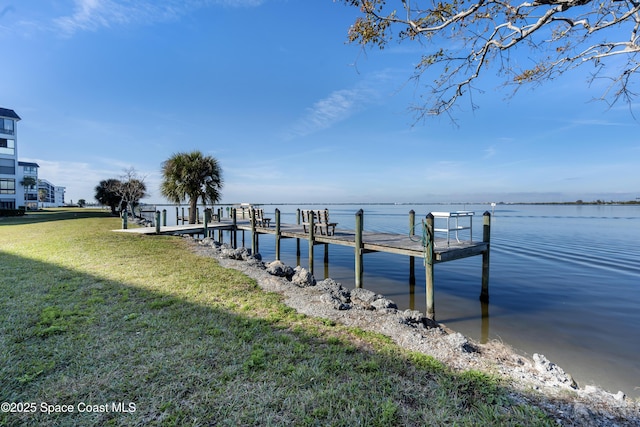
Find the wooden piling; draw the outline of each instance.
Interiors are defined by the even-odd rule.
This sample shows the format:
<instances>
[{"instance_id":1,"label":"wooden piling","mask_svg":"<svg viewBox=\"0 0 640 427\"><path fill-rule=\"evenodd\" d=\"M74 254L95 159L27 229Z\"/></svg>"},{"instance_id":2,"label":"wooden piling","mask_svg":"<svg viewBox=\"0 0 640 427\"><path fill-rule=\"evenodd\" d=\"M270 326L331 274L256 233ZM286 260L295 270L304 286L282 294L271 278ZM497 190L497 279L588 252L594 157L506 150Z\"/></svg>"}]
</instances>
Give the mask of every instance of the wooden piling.
<instances>
[{"instance_id":1,"label":"wooden piling","mask_svg":"<svg viewBox=\"0 0 640 427\"><path fill-rule=\"evenodd\" d=\"M434 217L432 213L429 213L426 217L426 230L425 257L424 261L425 265L426 285L426 317L432 320L435 320L434 291Z\"/></svg>"},{"instance_id":2,"label":"wooden piling","mask_svg":"<svg viewBox=\"0 0 640 427\"><path fill-rule=\"evenodd\" d=\"M210 218L210 211L209 209L205 209L204 213L203 228L203 233L204 237L208 237L208 225Z\"/></svg>"},{"instance_id":3,"label":"wooden piling","mask_svg":"<svg viewBox=\"0 0 640 427\"><path fill-rule=\"evenodd\" d=\"M232 207L231 211L233 228L232 229L232 246L235 250L237 247L237 222L236 209Z\"/></svg>"},{"instance_id":4,"label":"wooden piling","mask_svg":"<svg viewBox=\"0 0 640 427\"><path fill-rule=\"evenodd\" d=\"M168 210L164 209L162 211L162 226L166 227L167 225L167 211Z\"/></svg>"},{"instance_id":5,"label":"wooden piling","mask_svg":"<svg viewBox=\"0 0 640 427\"><path fill-rule=\"evenodd\" d=\"M329 278L329 244L325 242L324 247L324 279Z\"/></svg>"},{"instance_id":6,"label":"wooden piling","mask_svg":"<svg viewBox=\"0 0 640 427\"><path fill-rule=\"evenodd\" d=\"M251 235L251 243L252 255L255 255L257 252L257 242L256 223L255 214L252 209L250 212Z\"/></svg>"},{"instance_id":7,"label":"wooden piling","mask_svg":"<svg viewBox=\"0 0 640 427\"><path fill-rule=\"evenodd\" d=\"M296 252L297 262L299 265L300 261L301 250L300 245L300 239L296 237ZM301 210L298 208L296 212L296 224L299 225L301 224Z\"/></svg>"},{"instance_id":8,"label":"wooden piling","mask_svg":"<svg viewBox=\"0 0 640 427\"><path fill-rule=\"evenodd\" d=\"M355 288L363 288L363 241L362 237L363 231L363 216L364 212L361 208L356 214L355 219Z\"/></svg>"},{"instance_id":9,"label":"wooden piling","mask_svg":"<svg viewBox=\"0 0 640 427\"><path fill-rule=\"evenodd\" d=\"M159 210L157 210L155 216L155 225L156 233L160 234L161 226L160 219L161 213Z\"/></svg>"},{"instance_id":10,"label":"wooden piling","mask_svg":"<svg viewBox=\"0 0 640 427\"><path fill-rule=\"evenodd\" d=\"M489 302L489 281L490 259L490 239L491 219L491 215L487 210L483 215L483 240L487 245L486 250L482 254L482 287L480 297L481 302Z\"/></svg>"},{"instance_id":11,"label":"wooden piling","mask_svg":"<svg viewBox=\"0 0 640 427\"><path fill-rule=\"evenodd\" d=\"M314 271L314 256L315 230L315 226L314 213L311 209L309 212L309 243L308 260L309 270L312 275Z\"/></svg>"},{"instance_id":12,"label":"wooden piling","mask_svg":"<svg viewBox=\"0 0 640 427\"><path fill-rule=\"evenodd\" d=\"M410 286L414 286L416 282L415 271L415 256L409 256L409 280ZM415 236L415 211L410 209L409 214L409 233L410 237Z\"/></svg>"},{"instance_id":13,"label":"wooden piling","mask_svg":"<svg viewBox=\"0 0 640 427\"><path fill-rule=\"evenodd\" d=\"M179 225L179 218L180 220L179 213L179 208L180 207L176 206L176 225Z\"/></svg>"},{"instance_id":14,"label":"wooden piling","mask_svg":"<svg viewBox=\"0 0 640 427\"><path fill-rule=\"evenodd\" d=\"M277 207L275 210L275 258L276 260L280 260L281 241L280 228L280 211Z\"/></svg>"}]
</instances>

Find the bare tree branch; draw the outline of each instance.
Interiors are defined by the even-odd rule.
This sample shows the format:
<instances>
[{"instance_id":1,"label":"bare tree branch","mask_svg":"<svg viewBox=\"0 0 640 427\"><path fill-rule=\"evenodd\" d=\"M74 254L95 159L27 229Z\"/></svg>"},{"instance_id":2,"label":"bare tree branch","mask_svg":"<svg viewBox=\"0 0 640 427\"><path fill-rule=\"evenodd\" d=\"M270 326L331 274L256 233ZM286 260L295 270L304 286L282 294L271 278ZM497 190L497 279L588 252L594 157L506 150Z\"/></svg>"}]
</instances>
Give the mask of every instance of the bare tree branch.
<instances>
[{"instance_id":1,"label":"bare tree branch","mask_svg":"<svg viewBox=\"0 0 640 427\"><path fill-rule=\"evenodd\" d=\"M428 78L425 85L428 90L427 101L416 109L419 118L448 112L460 99L475 89L474 84L489 68L497 67L508 85L515 85L514 93L524 83L541 83L588 63L598 67L597 77L610 79L611 85L600 97L612 105L620 99L630 103L636 96L631 88L637 77L636 73L640 67L640 46L638 33L640 28L640 2L636 0L607 0L600 2L589 0L542 0L526 1L516 4L502 0L341 0L348 5L358 7L362 14L349 29L348 40L366 47L376 46L382 49L396 36L400 42L421 40L427 51L415 68L414 80ZM531 63L524 68L506 52L526 50ZM608 66L606 76L603 65L606 61Z\"/></svg>"}]
</instances>

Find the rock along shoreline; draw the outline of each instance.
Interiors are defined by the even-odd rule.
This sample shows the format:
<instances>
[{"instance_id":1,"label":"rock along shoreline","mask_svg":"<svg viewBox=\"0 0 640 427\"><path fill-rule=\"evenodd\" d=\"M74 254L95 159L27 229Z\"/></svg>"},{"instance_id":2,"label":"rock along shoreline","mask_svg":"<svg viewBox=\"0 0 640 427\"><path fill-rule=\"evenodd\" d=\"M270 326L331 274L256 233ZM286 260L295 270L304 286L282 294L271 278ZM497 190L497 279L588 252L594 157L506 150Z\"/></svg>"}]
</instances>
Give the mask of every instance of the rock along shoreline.
<instances>
[{"instance_id":1,"label":"rock along shoreline","mask_svg":"<svg viewBox=\"0 0 640 427\"><path fill-rule=\"evenodd\" d=\"M399 310L394 302L369 290L360 288L349 289L331 279L317 281L305 268L285 266L280 260L264 264L259 253L254 255L246 248L235 249L226 244L221 244L209 238L199 240L186 236L191 241L190 248L199 255L215 258L223 267L238 270L256 281L261 289L282 294L285 298L284 303L305 315L324 318L343 324L382 334L389 337L398 345L409 350L430 355L455 370L465 370L474 369L506 378L514 391L513 396L516 400L534 404L553 416L559 425L576 426L640 426L640 401L629 399L620 391L614 394L593 386L579 387L569 374L541 354L535 354L530 358L517 354L508 346L496 341L481 345L425 317L421 312L413 310Z\"/></svg>"}]
</instances>

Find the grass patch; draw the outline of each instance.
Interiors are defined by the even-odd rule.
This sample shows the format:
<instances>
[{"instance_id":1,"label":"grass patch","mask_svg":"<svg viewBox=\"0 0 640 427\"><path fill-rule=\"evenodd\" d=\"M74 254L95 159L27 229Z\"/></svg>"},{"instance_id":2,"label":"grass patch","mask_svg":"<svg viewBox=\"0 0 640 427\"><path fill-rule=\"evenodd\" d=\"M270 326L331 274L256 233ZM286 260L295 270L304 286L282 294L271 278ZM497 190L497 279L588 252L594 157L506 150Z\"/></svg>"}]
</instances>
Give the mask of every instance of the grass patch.
<instances>
[{"instance_id":1,"label":"grass patch","mask_svg":"<svg viewBox=\"0 0 640 427\"><path fill-rule=\"evenodd\" d=\"M429 356L403 351L384 336L301 315L283 304L278 294L262 292L251 279L235 271L221 268L215 261L188 252L182 239L164 236L136 236L112 232L121 222L101 211L72 209L0 220L0 401L74 405L74 413L0 413L0 426L29 425L158 425L372 425L554 425L539 409L510 401L508 389L496 379L474 371L456 374ZM134 404L135 411L78 412L80 403L121 408Z\"/></svg>"}]
</instances>

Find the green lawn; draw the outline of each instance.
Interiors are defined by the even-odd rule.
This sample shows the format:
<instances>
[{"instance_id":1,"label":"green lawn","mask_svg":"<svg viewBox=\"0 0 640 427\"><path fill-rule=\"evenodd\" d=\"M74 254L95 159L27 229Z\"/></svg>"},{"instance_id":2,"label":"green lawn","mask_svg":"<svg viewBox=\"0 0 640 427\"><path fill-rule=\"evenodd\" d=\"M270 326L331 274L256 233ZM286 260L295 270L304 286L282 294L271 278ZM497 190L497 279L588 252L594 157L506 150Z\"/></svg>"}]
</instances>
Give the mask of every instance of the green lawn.
<instances>
[{"instance_id":1,"label":"green lawn","mask_svg":"<svg viewBox=\"0 0 640 427\"><path fill-rule=\"evenodd\" d=\"M225 425L370 426L401 425L553 425L553 421L538 409L511 402L508 389L496 379L472 370L458 375L428 356L404 351L382 336L301 315L283 304L279 295L262 292L253 280L238 272L221 268L214 260L191 254L182 238L162 236L138 236L112 232L121 222L99 210L60 209L0 220L0 402L14 402L9 408L18 412L0 412L0 425L149 425L176 426Z\"/></svg>"}]
</instances>

